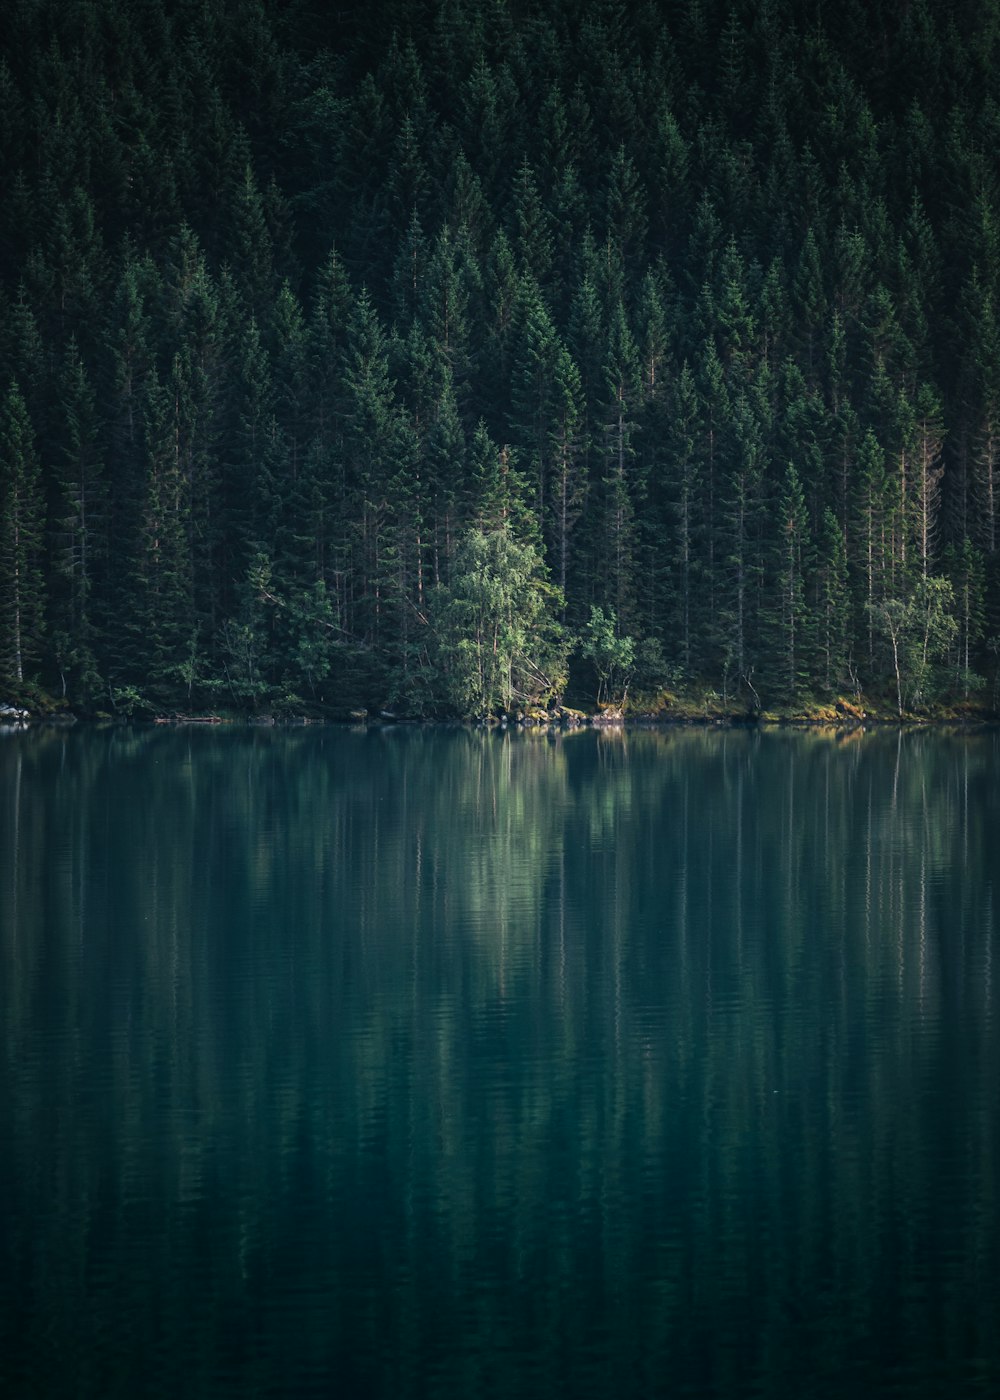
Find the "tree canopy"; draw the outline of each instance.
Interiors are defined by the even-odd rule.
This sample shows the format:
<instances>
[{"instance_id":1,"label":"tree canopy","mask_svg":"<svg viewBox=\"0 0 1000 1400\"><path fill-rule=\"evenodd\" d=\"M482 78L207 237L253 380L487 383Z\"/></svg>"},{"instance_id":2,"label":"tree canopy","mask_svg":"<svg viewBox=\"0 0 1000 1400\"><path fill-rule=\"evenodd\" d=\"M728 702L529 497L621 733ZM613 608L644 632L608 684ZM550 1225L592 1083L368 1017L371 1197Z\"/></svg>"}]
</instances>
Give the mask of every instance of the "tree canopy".
<instances>
[{"instance_id":1,"label":"tree canopy","mask_svg":"<svg viewBox=\"0 0 1000 1400\"><path fill-rule=\"evenodd\" d=\"M574 672L593 670L597 614L611 636L682 686L790 705L859 685L916 706L936 691L995 693L1000 619L1000 0L935 7L921 0L822 8L802 1L645 0L642 4L452 0L333 8L272 0L35 1L4 7L0 32L0 683L36 682L83 708L332 703L475 712L551 698ZM895 643L932 598L946 620L915 656Z\"/></svg>"}]
</instances>

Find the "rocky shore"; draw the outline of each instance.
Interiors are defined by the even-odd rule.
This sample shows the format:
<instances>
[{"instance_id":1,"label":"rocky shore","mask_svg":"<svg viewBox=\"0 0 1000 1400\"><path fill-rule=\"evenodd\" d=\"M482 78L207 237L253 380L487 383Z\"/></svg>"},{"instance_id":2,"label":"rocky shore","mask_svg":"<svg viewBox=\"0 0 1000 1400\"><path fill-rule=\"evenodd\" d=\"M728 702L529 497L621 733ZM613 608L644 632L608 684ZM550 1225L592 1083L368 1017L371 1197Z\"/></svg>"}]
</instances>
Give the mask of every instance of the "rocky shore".
<instances>
[{"instance_id":1,"label":"rocky shore","mask_svg":"<svg viewBox=\"0 0 1000 1400\"><path fill-rule=\"evenodd\" d=\"M847 697L777 710L746 710L717 695L685 695L666 692L630 699L626 706L607 704L594 709L563 705L518 707L505 714L472 716L463 720L448 715L413 715L389 709L322 705L291 711L277 710L251 713L163 711L135 715L77 712L42 691L19 695L9 691L0 698L0 729L18 728L33 723L57 724L127 722L136 721L166 725L200 725L253 724L258 726L336 723L387 725L427 723L470 724L474 727L500 731L698 725L723 726L821 726L854 729L881 725L990 725L998 722L998 716L988 705L936 705L918 713L906 713L901 720L891 702Z\"/></svg>"}]
</instances>

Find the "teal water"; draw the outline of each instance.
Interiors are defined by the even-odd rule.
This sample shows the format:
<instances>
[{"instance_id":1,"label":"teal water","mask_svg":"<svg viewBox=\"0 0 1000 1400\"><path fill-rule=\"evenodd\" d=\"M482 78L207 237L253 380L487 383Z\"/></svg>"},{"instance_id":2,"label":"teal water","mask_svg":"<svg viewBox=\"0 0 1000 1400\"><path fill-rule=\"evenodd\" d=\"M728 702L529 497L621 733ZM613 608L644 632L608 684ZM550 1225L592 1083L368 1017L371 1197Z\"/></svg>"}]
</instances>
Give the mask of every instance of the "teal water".
<instances>
[{"instance_id":1,"label":"teal water","mask_svg":"<svg viewBox=\"0 0 1000 1400\"><path fill-rule=\"evenodd\" d=\"M512 738L435 730L154 730L0 735L0 1396L9 1397L637 1397L995 1396L1000 1393L1000 737L919 733L856 735L692 731Z\"/></svg>"}]
</instances>

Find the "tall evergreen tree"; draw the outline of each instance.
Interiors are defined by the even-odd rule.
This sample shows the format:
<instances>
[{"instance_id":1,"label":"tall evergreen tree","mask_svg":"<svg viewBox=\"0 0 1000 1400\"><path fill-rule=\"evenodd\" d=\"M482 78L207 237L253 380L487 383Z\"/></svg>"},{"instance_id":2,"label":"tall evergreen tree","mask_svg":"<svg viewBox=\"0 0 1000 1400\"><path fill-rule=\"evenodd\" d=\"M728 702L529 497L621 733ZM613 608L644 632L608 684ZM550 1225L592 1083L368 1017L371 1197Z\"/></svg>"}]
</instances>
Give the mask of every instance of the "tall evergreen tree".
<instances>
[{"instance_id":1,"label":"tall evergreen tree","mask_svg":"<svg viewBox=\"0 0 1000 1400\"><path fill-rule=\"evenodd\" d=\"M692 619L692 628L697 637L696 664L700 672L716 665L720 640L720 600L722 592L722 526L720 504L722 498L723 466L734 449L731 441L732 425L731 399L713 338L709 339L703 349L698 380L702 405L696 451L697 482L699 513L704 522L701 557L704 574L704 587L698 599L697 615Z\"/></svg>"},{"instance_id":2,"label":"tall evergreen tree","mask_svg":"<svg viewBox=\"0 0 1000 1400\"><path fill-rule=\"evenodd\" d=\"M638 171L623 144L619 144L611 162L607 181L606 204L607 233L623 263L630 267L641 267L644 261L648 218L646 192Z\"/></svg>"},{"instance_id":3,"label":"tall evergreen tree","mask_svg":"<svg viewBox=\"0 0 1000 1400\"><path fill-rule=\"evenodd\" d=\"M122 621L133 634L132 668L122 679L142 690L148 686L155 700L165 697L178 682L198 643L198 622L194 601L194 569L191 542L191 482L186 454L190 422L186 367L179 353L175 357L166 383L153 373L148 381L144 406L145 459L143 465L142 525L135 555L129 602Z\"/></svg>"},{"instance_id":4,"label":"tall evergreen tree","mask_svg":"<svg viewBox=\"0 0 1000 1400\"><path fill-rule=\"evenodd\" d=\"M855 550L852 562L855 570L857 616L866 621L867 643L867 659L870 672L874 666L874 620L876 606L887 591L892 554L893 513L891 493L884 451L870 428L866 433L859 450L853 533Z\"/></svg>"},{"instance_id":5,"label":"tall evergreen tree","mask_svg":"<svg viewBox=\"0 0 1000 1400\"><path fill-rule=\"evenodd\" d=\"M61 689L65 697L68 685L85 700L92 700L101 688L95 647L101 600L94 595L102 580L102 565L107 536L107 514L106 481L94 392L75 341L70 342L60 376L60 404L64 421L64 457L55 473L58 486L58 505L51 535L55 578L60 586L52 590L51 607L54 651L61 675Z\"/></svg>"},{"instance_id":6,"label":"tall evergreen tree","mask_svg":"<svg viewBox=\"0 0 1000 1400\"><path fill-rule=\"evenodd\" d=\"M781 693L794 700L802 691L810 672L808 648L810 624L806 599L805 575L809 542L809 524L803 489L794 465L789 463L778 503L776 521L774 586L775 594L772 617L773 649Z\"/></svg>"},{"instance_id":7,"label":"tall evergreen tree","mask_svg":"<svg viewBox=\"0 0 1000 1400\"><path fill-rule=\"evenodd\" d=\"M823 691L828 693L841 684L848 672L850 612L848 586L848 560L845 536L835 513L828 507L824 513L818 548L817 575L817 602L815 624L816 659L814 674Z\"/></svg>"},{"instance_id":8,"label":"tall evergreen tree","mask_svg":"<svg viewBox=\"0 0 1000 1400\"><path fill-rule=\"evenodd\" d=\"M977 661L977 650L984 637L986 628L986 577L983 556L966 536L959 545L950 544L946 549L943 562L952 587L955 604L956 636L956 681L967 699L976 678L973 664Z\"/></svg>"},{"instance_id":9,"label":"tall evergreen tree","mask_svg":"<svg viewBox=\"0 0 1000 1400\"><path fill-rule=\"evenodd\" d=\"M45 644L45 586L42 554L44 519L41 471L27 408L17 382L11 381L0 416L0 674L13 681L36 680Z\"/></svg>"},{"instance_id":10,"label":"tall evergreen tree","mask_svg":"<svg viewBox=\"0 0 1000 1400\"><path fill-rule=\"evenodd\" d=\"M702 555L699 546L701 535L700 504L696 468L698 442L700 435L700 413L696 383L689 365L685 360L675 385L667 416L669 443L666 456L668 477L664 484L667 497L668 521L664 523L674 544L675 573L671 631L680 665L685 676L691 677L695 652L694 626L698 615L697 586Z\"/></svg>"},{"instance_id":11,"label":"tall evergreen tree","mask_svg":"<svg viewBox=\"0 0 1000 1400\"><path fill-rule=\"evenodd\" d=\"M756 695L751 676L758 662L760 593L764 572L762 527L764 446L759 422L753 407L746 395L740 394L732 404L733 455L724 477L721 510L721 537L723 577L723 674L732 674L738 685L746 685L751 695Z\"/></svg>"},{"instance_id":12,"label":"tall evergreen tree","mask_svg":"<svg viewBox=\"0 0 1000 1400\"><path fill-rule=\"evenodd\" d=\"M631 630L637 602L635 513L641 487L636 478L634 436L636 431L641 390L641 371L638 352L621 303L612 312L608 350L604 368L605 378L602 412L602 515L600 547L594 558L594 568L607 580L605 601L614 609L620 628Z\"/></svg>"},{"instance_id":13,"label":"tall evergreen tree","mask_svg":"<svg viewBox=\"0 0 1000 1400\"><path fill-rule=\"evenodd\" d=\"M584 458L584 405L579 371L565 346L559 345L555 361L552 386L552 409L548 431L548 449L551 460L548 535L551 540L550 556L560 594L565 608L573 541L578 521L585 507L587 487Z\"/></svg>"},{"instance_id":14,"label":"tall evergreen tree","mask_svg":"<svg viewBox=\"0 0 1000 1400\"><path fill-rule=\"evenodd\" d=\"M927 578L935 550L941 504L941 482L943 474L942 450L944 435L940 404L934 391L926 384L919 388L915 407L914 456L914 496L917 555L922 576Z\"/></svg>"},{"instance_id":15,"label":"tall evergreen tree","mask_svg":"<svg viewBox=\"0 0 1000 1400\"><path fill-rule=\"evenodd\" d=\"M549 508L549 440L555 408L554 399L554 379L560 344L550 315L536 283L527 276L522 279L515 310L515 337L511 389L511 440L519 449L522 462L533 487L535 508L541 519L547 515Z\"/></svg>"},{"instance_id":16,"label":"tall evergreen tree","mask_svg":"<svg viewBox=\"0 0 1000 1400\"><path fill-rule=\"evenodd\" d=\"M438 234L428 264L420 317L430 343L440 361L448 366L460 405L464 408L467 404L474 367L471 338L470 303L480 292L480 275L471 257L466 237L461 232L455 237L445 225Z\"/></svg>"},{"instance_id":17,"label":"tall evergreen tree","mask_svg":"<svg viewBox=\"0 0 1000 1400\"><path fill-rule=\"evenodd\" d=\"M554 252L549 217L540 197L534 173L526 157L520 165L514 180L511 199L513 220L511 232L513 245L517 253L521 268L539 286L544 285L552 268Z\"/></svg>"},{"instance_id":18,"label":"tall evergreen tree","mask_svg":"<svg viewBox=\"0 0 1000 1400\"><path fill-rule=\"evenodd\" d=\"M341 409L341 449L344 466L342 500L336 505L341 530L336 552L344 560L343 577L345 592L342 609L348 630L357 638L378 648L384 617L382 565L383 531L387 513L385 463L397 431L395 384L390 375L387 338L369 294L362 288L351 316L342 361L339 393Z\"/></svg>"}]
</instances>

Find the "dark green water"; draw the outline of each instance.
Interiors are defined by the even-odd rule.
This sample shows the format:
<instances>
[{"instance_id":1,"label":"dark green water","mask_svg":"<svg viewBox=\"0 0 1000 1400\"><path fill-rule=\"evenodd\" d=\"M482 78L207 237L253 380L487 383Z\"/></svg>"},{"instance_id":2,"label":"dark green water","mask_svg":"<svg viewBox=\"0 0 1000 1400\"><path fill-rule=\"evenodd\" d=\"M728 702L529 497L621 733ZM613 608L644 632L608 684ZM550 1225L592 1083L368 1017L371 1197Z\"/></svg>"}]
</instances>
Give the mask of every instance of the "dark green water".
<instances>
[{"instance_id":1,"label":"dark green water","mask_svg":"<svg viewBox=\"0 0 1000 1400\"><path fill-rule=\"evenodd\" d=\"M913 733L854 736L696 732L512 739L435 731L155 731L0 735L0 1395L7 1397L647 1397L997 1396L1000 1386L1000 739Z\"/></svg>"}]
</instances>

